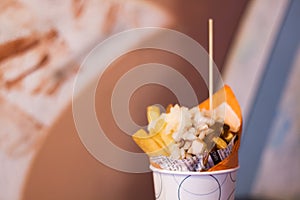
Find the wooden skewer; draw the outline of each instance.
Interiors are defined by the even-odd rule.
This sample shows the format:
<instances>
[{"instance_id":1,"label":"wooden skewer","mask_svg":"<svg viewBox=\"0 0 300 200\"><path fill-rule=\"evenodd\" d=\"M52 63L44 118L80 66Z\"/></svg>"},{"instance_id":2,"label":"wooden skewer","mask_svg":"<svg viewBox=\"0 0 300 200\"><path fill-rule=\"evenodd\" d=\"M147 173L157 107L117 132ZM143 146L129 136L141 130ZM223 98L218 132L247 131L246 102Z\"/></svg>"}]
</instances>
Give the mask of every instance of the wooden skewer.
<instances>
[{"instance_id":1,"label":"wooden skewer","mask_svg":"<svg viewBox=\"0 0 300 200\"><path fill-rule=\"evenodd\" d=\"M211 112L213 109L213 20L211 19L210 18L208 22L209 28L209 106Z\"/></svg>"}]
</instances>

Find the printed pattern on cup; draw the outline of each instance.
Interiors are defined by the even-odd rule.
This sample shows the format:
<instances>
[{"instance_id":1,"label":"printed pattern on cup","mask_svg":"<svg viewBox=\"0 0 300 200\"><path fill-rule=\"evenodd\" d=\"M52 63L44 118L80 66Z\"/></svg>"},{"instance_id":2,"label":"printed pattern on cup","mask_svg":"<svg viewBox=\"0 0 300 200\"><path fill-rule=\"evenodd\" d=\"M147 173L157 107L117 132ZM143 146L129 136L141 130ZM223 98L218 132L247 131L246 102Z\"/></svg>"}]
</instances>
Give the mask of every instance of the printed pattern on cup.
<instances>
[{"instance_id":1,"label":"printed pattern on cup","mask_svg":"<svg viewBox=\"0 0 300 200\"><path fill-rule=\"evenodd\" d=\"M195 175L193 174L189 175L165 173L161 173L155 170L153 173L155 193L155 198L158 200L208 200L233 200L235 192L236 177L237 171L232 171L224 173L216 174Z\"/></svg>"}]
</instances>

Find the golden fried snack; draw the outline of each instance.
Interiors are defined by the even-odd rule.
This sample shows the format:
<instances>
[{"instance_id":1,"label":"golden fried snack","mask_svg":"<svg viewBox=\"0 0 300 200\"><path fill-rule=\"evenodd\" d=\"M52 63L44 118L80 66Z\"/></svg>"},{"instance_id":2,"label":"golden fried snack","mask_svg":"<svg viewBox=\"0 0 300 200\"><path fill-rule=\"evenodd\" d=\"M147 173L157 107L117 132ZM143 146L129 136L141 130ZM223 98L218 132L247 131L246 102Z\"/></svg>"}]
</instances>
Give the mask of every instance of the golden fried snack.
<instances>
[{"instance_id":1,"label":"golden fried snack","mask_svg":"<svg viewBox=\"0 0 300 200\"><path fill-rule=\"evenodd\" d=\"M209 171L233 168L238 166L238 150L240 143L240 139L242 127L242 118L240 106L233 92L227 84L212 96L213 105L210 109L209 98L196 107L189 109L177 105L168 107L168 112L161 114L158 106L150 106L147 108L148 128L148 132L142 129L138 131L132 136L134 140L142 150L150 156L166 156L175 159L188 159L194 156L205 155L209 156L211 151L232 149L231 153L226 158L219 161L214 166L210 165ZM204 156L204 164L206 158Z\"/></svg>"}]
</instances>

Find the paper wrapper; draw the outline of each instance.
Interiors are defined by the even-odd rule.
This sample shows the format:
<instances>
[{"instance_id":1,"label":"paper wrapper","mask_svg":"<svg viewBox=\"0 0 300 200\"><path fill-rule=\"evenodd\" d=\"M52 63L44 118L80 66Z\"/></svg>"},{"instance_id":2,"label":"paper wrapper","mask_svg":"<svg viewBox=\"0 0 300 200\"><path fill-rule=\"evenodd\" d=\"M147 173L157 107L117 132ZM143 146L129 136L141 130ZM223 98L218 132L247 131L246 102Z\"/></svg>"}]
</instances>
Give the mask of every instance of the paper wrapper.
<instances>
[{"instance_id":1,"label":"paper wrapper","mask_svg":"<svg viewBox=\"0 0 300 200\"><path fill-rule=\"evenodd\" d=\"M226 158L216 165L207 170L209 171L213 171L229 169L238 167L239 165L238 157L238 153L240 145L242 130L242 125L241 125L240 129L237 134L237 138L233 146L232 151L227 158Z\"/></svg>"}]
</instances>

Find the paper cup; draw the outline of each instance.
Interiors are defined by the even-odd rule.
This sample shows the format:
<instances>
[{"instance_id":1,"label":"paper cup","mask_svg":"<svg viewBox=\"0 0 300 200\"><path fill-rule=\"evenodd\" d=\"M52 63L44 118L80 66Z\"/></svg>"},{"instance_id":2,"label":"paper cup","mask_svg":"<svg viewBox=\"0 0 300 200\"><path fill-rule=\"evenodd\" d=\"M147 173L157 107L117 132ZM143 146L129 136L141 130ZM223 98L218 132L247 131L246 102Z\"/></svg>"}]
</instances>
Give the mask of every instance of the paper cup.
<instances>
[{"instance_id":1,"label":"paper cup","mask_svg":"<svg viewBox=\"0 0 300 200\"><path fill-rule=\"evenodd\" d=\"M230 169L208 172L184 172L163 170L156 168L151 165L150 168L152 170L154 183L155 197L158 200L226 200L234 200L237 174L238 167Z\"/></svg>"}]
</instances>

